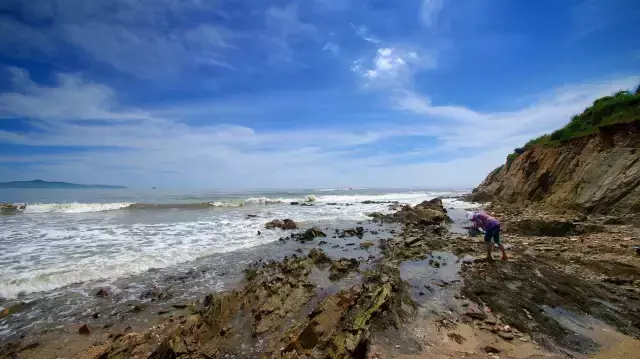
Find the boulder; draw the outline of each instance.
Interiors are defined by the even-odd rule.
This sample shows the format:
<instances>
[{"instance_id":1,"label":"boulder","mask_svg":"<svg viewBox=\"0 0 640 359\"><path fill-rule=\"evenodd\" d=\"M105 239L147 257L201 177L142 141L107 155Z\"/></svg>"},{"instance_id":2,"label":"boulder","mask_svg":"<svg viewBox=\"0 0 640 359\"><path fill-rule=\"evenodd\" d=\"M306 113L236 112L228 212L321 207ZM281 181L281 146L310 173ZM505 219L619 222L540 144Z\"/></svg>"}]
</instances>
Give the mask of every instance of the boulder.
<instances>
[{"instance_id":1,"label":"boulder","mask_svg":"<svg viewBox=\"0 0 640 359\"><path fill-rule=\"evenodd\" d=\"M96 296L101 297L107 297L109 295L107 289L105 288L101 288L96 294Z\"/></svg>"},{"instance_id":2,"label":"boulder","mask_svg":"<svg viewBox=\"0 0 640 359\"><path fill-rule=\"evenodd\" d=\"M317 227L313 227L301 233L298 233L295 237L297 241L303 242L310 241L318 237L326 237L326 234L318 228Z\"/></svg>"},{"instance_id":3,"label":"boulder","mask_svg":"<svg viewBox=\"0 0 640 359\"><path fill-rule=\"evenodd\" d=\"M86 323L79 328L78 333L84 335L89 335L91 333L90 329Z\"/></svg>"},{"instance_id":4,"label":"boulder","mask_svg":"<svg viewBox=\"0 0 640 359\"><path fill-rule=\"evenodd\" d=\"M265 226L266 229L269 229L282 228L284 224L282 220L277 219L266 223Z\"/></svg>"},{"instance_id":5,"label":"boulder","mask_svg":"<svg viewBox=\"0 0 640 359\"><path fill-rule=\"evenodd\" d=\"M266 229L273 229L277 228L285 230L288 230L297 229L298 227L296 222L290 219L278 220L280 219L276 219L266 223L265 226Z\"/></svg>"}]
</instances>

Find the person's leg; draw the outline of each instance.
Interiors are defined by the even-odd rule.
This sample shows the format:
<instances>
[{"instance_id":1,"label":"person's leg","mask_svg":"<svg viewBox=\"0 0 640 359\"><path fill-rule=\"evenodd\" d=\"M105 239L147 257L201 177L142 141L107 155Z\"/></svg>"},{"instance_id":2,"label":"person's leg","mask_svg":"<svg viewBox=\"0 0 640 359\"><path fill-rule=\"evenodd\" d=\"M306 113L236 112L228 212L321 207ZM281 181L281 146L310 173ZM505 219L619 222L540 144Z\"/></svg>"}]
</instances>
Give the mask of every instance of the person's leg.
<instances>
[{"instance_id":1,"label":"person's leg","mask_svg":"<svg viewBox=\"0 0 640 359\"><path fill-rule=\"evenodd\" d=\"M506 252L504 247L500 239L500 229L499 225L494 228L494 230L495 232L493 236L493 239L496 244L498 244L498 246L500 250L502 255L501 258L502 260L506 260L507 258Z\"/></svg>"},{"instance_id":2,"label":"person's leg","mask_svg":"<svg viewBox=\"0 0 640 359\"><path fill-rule=\"evenodd\" d=\"M491 229L489 229L485 231L485 242L487 246L487 258L488 260L492 260L492 250L493 244L491 240L493 236L493 230Z\"/></svg>"}]
</instances>

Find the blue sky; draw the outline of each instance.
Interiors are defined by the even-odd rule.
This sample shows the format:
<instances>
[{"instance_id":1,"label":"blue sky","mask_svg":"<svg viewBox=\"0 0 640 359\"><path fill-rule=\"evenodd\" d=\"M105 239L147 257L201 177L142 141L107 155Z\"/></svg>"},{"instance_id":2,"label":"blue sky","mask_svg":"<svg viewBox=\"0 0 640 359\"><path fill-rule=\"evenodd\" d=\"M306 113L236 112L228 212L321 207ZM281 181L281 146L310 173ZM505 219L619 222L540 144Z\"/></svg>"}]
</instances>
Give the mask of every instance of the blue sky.
<instances>
[{"instance_id":1,"label":"blue sky","mask_svg":"<svg viewBox=\"0 0 640 359\"><path fill-rule=\"evenodd\" d=\"M36 179L145 186L218 188L267 187L413 187L468 188L475 185L513 149L533 137L560 127L598 97L640 84L640 43L637 38L640 4L635 0L523 1L501 0L304 0L293 1L203 0L4 0L0 10L0 181Z\"/></svg>"}]
</instances>

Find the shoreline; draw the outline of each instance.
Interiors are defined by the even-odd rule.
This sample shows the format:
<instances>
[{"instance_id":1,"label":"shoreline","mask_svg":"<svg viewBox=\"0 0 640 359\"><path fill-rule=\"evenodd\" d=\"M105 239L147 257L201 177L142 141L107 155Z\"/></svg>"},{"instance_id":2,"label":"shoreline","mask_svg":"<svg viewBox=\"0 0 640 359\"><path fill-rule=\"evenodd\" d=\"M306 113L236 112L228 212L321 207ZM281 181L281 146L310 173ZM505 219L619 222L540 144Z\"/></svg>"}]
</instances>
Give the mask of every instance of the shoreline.
<instances>
[{"instance_id":1,"label":"shoreline","mask_svg":"<svg viewBox=\"0 0 640 359\"><path fill-rule=\"evenodd\" d=\"M500 357L527 358L537 354L552 357L583 356L609 349L614 342L635 343L629 336L638 337L638 328L626 323L630 320L640 321L633 309L638 307L640 275L629 246L637 244L636 229L618 225L605 225L580 234L573 232L558 236L519 234L522 218L540 221L538 229L550 221L576 221L532 212L514 215L509 209L494 207L506 223L505 243L511 246L509 262L485 263L481 258L484 248L483 240L445 231L441 223L399 223L401 229L386 228L388 240L372 234L381 228L377 222L363 225L367 238L333 236L332 228L321 228L328 236L302 243L289 239L284 241L302 250L294 257L250 267L240 285L234 290L216 293L160 316L146 326L126 319L108 328L91 328L89 336L78 334L78 325L67 327L65 335L51 334L42 336L36 345L27 338L17 347L22 358L68 357L73 358L116 358L115 353L129 353L127 358L176 353L185 358L216 358L226 353L248 357L315 357L319 352L340 357L339 351L357 357L459 357L464 354L482 357L499 353ZM344 256L371 239L373 246L362 250L373 257L355 256L357 266ZM617 281L615 274L639 274L637 282ZM593 268L598 263L621 263L611 267ZM539 302L549 308L536 311L531 307ZM565 341L569 331L577 335L575 340ZM592 301L583 294L590 293L602 303ZM291 344L291 335L298 336L298 342ZM540 270L548 281L540 281ZM351 304L336 307L342 300ZM174 345L177 337L184 347ZM331 251L334 242L340 246ZM146 307L141 313L152 313Z\"/></svg>"}]
</instances>

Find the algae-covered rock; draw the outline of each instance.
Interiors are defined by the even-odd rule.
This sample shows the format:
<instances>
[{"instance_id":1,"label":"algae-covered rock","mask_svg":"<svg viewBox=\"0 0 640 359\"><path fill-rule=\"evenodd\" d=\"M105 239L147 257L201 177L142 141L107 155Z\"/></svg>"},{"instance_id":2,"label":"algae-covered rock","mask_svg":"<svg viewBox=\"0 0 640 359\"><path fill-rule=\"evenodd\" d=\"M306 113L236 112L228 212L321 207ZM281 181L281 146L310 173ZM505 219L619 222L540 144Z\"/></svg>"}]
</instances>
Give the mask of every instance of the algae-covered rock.
<instances>
[{"instance_id":1,"label":"algae-covered rock","mask_svg":"<svg viewBox=\"0 0 640 359\"><path fill-rule=\"evenodd\" d=\"M341 258L341 259L333 262L329 270L331 275L329 277L331 281L339 280L345 277L350 272L358 268L359 267L359 263L356 259L352 258L351 259Z\"/></svg>"},{"instance_id":2,"label":"algae-covered rock","mask_svg":"<svg viewBox=\"0 0 640 359\"><path fill-rule=\"evenodd\" d=\"M308 229L302 233L298 233L295 237L297 241L304 242L311 241L318 237L326 237L326 235L323 231L316 227L315 227Z\"/></svg>"}]
</instances>

